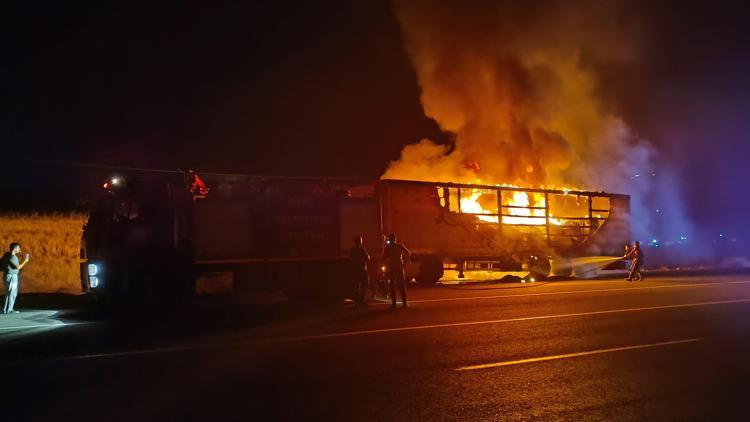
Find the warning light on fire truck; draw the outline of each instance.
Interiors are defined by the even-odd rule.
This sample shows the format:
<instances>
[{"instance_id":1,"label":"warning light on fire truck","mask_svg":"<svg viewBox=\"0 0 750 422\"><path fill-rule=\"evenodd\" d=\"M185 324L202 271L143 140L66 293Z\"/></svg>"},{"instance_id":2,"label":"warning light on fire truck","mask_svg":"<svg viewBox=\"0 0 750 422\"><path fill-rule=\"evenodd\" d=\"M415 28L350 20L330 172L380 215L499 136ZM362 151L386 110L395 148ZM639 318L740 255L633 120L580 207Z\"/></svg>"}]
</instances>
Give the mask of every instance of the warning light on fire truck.
<instances>
[{"instance_id":1,"label":"warning light on fire truck","mask_svg":"<svg viewBox=\"0 0 750 422\"><path fill-rule=\"evenodd\" d=\"M121 184L122 180L118 177L113 177L108 181L107 181L103 184L103 188L106 189L111 189L116 186Z\"/></svg>"}]
</instances>

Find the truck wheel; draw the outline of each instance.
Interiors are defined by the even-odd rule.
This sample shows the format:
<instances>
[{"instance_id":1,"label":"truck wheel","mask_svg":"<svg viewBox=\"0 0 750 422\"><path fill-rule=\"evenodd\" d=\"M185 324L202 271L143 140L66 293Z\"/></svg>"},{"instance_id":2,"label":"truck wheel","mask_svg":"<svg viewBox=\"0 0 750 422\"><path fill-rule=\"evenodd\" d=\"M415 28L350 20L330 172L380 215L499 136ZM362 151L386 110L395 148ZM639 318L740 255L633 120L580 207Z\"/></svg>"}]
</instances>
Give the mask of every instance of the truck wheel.
<instances>
[{"instance_id":1,"label":"truck wheel","mask_svg":"<svg viewBox=\"0 0 750 422\"><path fill-rule=\"evenodd\" d=\"M573 275L573 269L571 260L567 258L555 258L555 264L551 268L551 272L553 276L569 278Z\"/></svg>"},{"instance_id":2,"label":"truck wheel","mask_svg":"<svg viewBox=\"0 0 750 422\"><path fill-rule=\"evenodd\" d=\"M275 275L281 289L291 302L302 303L311 299L308 293L305 289L301 279L301 272L297 265L280 265L274 268Z\"/></svg>"},{"instance_id":3,"label":"truck wheel","mask_svg":"<svg viewBox=\"0 0 750 422\"><path fill-rule=\"evenodd\" d=\"M350 275L346 266L339 263L331 263L320 266L318 269L319 278L311 280L313 285L317 286L313 294L315 302L320 305L327 306L339 304L346 298L352 296Z\"/></svg>"},{"instance_id":4,"label":"truck wheel","mask_svg":"<svg viewBox=\"0 0 750 422\"><path fill-rule=\"evenodd\" d=\"M340 303L345 299L345 295L335 291L320 291L315 296L315 301L318 305L325 306L329 306L336 305Z\"/></svg>"},{"instance_id":5,"label":"truck wheel","mask_svg":"<svg viewBox=\"0 0 750 422\"><path fill-rule=\"evenodd\" d=\"M427 286L431 286L437 284L443 275L443 263L439 256L426 256L421 261L420 269L416 279L419 284Z\"/></svg>"},{"instance_id":6,"label":"truck wheel","mask_svg":"<svg viewBox=\"0 0 750 422\"><path fill-rule=\"evenodd\" d=\"M308 302L312 300L312 294L310 291L306 291L298 280L285 280L281 285L281 290L287 297L291 302L296 303L301 303Z\"/></svg>"},{"instance_id":7,"label":"truck wheel","mask_svg":"<svg viewBox=\"0 0 750 422\"><path fill-rule=\"evenodd\" d=\"M527 266L529 273L533 273L537 278L541 277L546 279L549 275L551 270L551 265L549 260L547 257L534 255L527 258Z\"/></svg>"}]
</instances>

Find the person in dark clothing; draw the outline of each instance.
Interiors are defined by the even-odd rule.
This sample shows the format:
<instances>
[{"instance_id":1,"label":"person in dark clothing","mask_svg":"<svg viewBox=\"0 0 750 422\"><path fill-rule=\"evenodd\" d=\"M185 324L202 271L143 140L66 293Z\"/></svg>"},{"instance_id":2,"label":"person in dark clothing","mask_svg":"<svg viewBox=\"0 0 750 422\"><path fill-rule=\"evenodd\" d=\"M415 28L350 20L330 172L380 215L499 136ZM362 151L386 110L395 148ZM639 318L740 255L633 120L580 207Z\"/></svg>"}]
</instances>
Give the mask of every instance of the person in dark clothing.
<instances>
[{"instance_id":1,"label":"person in dark clothing","mask_svg":"<svg viewBox=\"0 0 750 422\"><path fill-rule=\"evenodd\" d=\"M368 288L369 280L367 267L370 257L363 245L363 239L360 235L353 238L354 244L351 249L349 259L353 278L356 284L356 289L355 306L366 306L365 299L365 295Z\"/></svg>"},{"instance_id":2,"label":"person in dark clothing","mask_svg":"<svg viewBox=\"0 0 750 422\"><path fill-rule=\"evenodd\" d=\"M387 274L389 280L392 303L392 307L396 308L396 292L397 284L401 291L402 301L402 307L407 307L407 294L405 276L405 267L410 261L410 251L402 244L396 242L396 234L389 234L383 256L385 262Z\"/></svg>"},{"instance_id":3,"label":"person in dark clothing","mask_svg":"<svg viewBox=\"0 0 750 422\"><path fill-rule=\"evenodd\" d=\"M630 253L631 249L631 245L626 243L624 247L624 253L622 259L624 261L625 267L628 271L629 273L630 269L630 265L631 263L628 257Z\"/></svg>"},{"instance_id":4,"label":"person in dark clothing","mask_svg":"<svg viewBox=\"0 0 750 422\"><path fill-rule=\"evenodd\" d=\"M644 261L644 255L639 242L635 240L633 248L622 258L627 259L632 259L632 262L629 275L626 279L628 281L642 281L645 279L641 271Z\"/></svg>"}]
</instances>

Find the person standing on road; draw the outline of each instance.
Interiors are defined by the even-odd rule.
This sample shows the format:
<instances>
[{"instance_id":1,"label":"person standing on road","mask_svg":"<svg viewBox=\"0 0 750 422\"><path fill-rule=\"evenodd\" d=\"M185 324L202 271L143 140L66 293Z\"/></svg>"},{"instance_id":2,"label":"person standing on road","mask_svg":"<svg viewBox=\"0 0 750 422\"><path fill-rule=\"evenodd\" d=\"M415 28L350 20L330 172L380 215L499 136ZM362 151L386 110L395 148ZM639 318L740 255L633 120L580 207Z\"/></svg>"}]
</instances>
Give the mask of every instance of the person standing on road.
<instances>
[{"instance_id":1,"label":"person standing on road","mask_svg":"<svg viewBox=\"0 0 750 422\"><path fill-rule=\"evenodd\" d=\"M389 280L392 303L392 307L396 309L396 285L398 284L401 291L402 301L402 307L407 307L407 293L405 277L405 265L410 262L410 252L404 245L396 242L396 235L391 232L388 237L384 251L384 259Z\"/></svg>"},{"instance_id":2,"label":"person standing on road","mask_svg":"<svg viewBox=\"0 0 750 422\"><path fill-rule=\"evenodd\" d=\"M6 294L3 312L5 314L20 313L14 309L15 302L18 292L18 282L19 272L29 261L29 253L26 254L24 262L20 263L17 255L21 252L21 245L15 242L10 244L9 251L4 254L0 261L0 268L2 268L4 285Z\"/></svg>"},{"instance_id":3,"label":"person standing on road","mask_svg":"<svg viewBox=\"0 0 750 422\"><path fill-rule=\"evenodd\" d=\"M629 272L631 268L630 267L630 262L628 258L626 258L630 255L631 248L630 244L626 243L624 247L624 253L622 259L624 261L625 267L628 271Z\"/></svg>"},{"instance_id":4,"label":"person standing on road","mask_svg":"<svg viewBox=\"0 0 750 422\"><path fill-rule=\"evenodd\" d=\"M632 262L629 275L626 279L628 281L642 281L645 279L642 274L641 271L644 261L644 255L639 242L635 240L632 250L623 257L626 259L632 259Z\"/></svg>"},{"instance_id":5,"label":"person standing on road","mask_svg":"<svg viewBox=\"0 0 750 422\"><path fill-rule=\"evenodd\" d=\"M354 244L350 252L350 264L353 278L356 284L355 306L366 306L365 297L368 287L368 264L370 257L363 245L363 238L358 235L353 238Z\"/></svg>"}]
</instances>

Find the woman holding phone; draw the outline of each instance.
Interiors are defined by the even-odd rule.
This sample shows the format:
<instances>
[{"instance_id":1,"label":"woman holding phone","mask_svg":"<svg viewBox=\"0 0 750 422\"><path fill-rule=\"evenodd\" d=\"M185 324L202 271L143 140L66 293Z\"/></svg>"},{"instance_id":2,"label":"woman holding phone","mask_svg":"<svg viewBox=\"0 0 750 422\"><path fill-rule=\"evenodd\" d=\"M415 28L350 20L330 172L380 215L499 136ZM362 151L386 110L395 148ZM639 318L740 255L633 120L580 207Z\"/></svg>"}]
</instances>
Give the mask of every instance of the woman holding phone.
<instances>
[{"instance_id":1,"label":"woman holding phone","mask_svg":"<svg viewBox=\"0 0 750 422\"><path fill-rule=\"evenodd\" d=\"M18 293L18 276L19 272L29 261L29 254L27 253L23 262L19 262L18 254L21 252L21 244L14 242L10 244L9 251L5 253L0 261L0 268L2 268L6 296L3 311L4 314L16 314L20 312L14 309L15 300Z\"/></svg>"}]
</instances>

